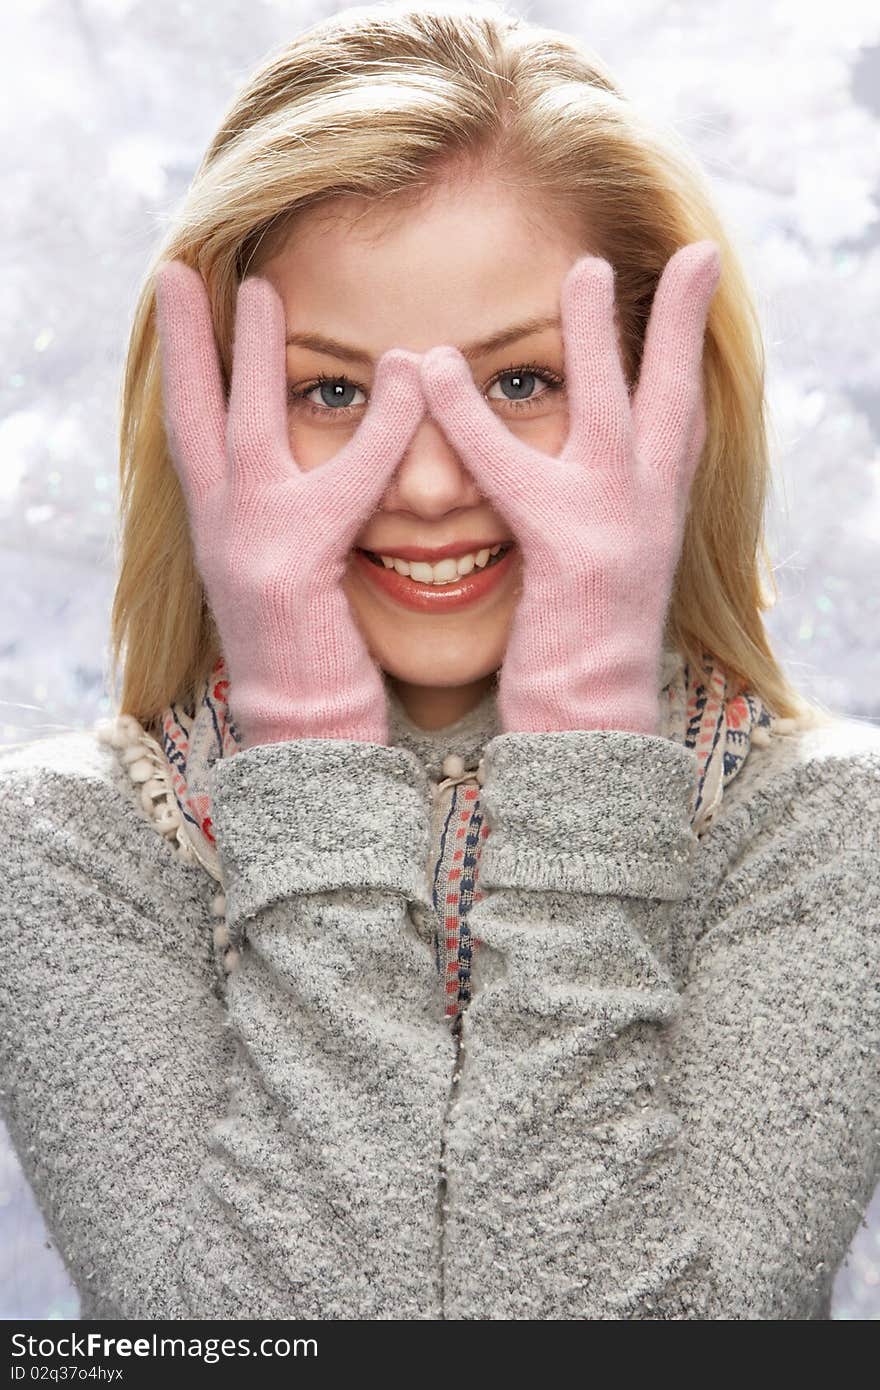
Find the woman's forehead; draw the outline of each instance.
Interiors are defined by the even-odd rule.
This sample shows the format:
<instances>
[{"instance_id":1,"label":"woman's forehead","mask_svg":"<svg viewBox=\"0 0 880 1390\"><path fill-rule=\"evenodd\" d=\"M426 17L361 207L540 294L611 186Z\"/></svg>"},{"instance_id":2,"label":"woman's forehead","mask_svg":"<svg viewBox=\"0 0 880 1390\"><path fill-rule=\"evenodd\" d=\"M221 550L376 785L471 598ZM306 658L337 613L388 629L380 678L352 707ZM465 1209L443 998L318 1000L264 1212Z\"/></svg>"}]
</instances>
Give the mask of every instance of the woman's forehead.
<instances>
[{"instance_id":1,"label":"woman's forehead","mask_svg":"<svg viewBox=\"0 0 880 1390\"><path fill-rule=\"evenodd\" d=\"M389 219L383 207L372 225L362 212L353 218L346 207L334 218L326 207L299 219L282 248L260 269L275 285L285 305L288 328L293 335L331 338L375 359L391 344L421 351L437 343L452 343L464 351L524 320L542 321L540 331L551 334L558 315L562 279L582 250L568 233L540 230L512 198L492 198L487 190L471 199L447 197L417 208L410 208Z\"/></svg>"}]
</instances>

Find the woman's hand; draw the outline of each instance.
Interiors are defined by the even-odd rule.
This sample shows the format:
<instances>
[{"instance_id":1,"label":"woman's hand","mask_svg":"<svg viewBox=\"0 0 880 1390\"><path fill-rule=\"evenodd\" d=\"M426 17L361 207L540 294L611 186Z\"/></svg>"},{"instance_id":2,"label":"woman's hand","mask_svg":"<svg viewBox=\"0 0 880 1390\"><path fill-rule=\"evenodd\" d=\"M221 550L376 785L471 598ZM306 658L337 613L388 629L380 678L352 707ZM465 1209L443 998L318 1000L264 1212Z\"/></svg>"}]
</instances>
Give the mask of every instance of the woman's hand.
<instances>
[{"instance_id":1,"label":"woman's hand","mask_svg":"<svg viewBox=\"0 0 880 1390\"><path fill-rule=\"evenodd\" d=\"M341 585L351 547L361 527L379 503L425 411L415 353L391 349L378 362L370 405L357 431L335 457L305 474L292 459L288 438L285 309L266 278L246 277L238 291L232 378L228 410L206 289L199 272L178 260L161 267L156 283L167 437L187 505L194 555L216 622L230 678L230 705L242 735L243 746L302 738L333 738L388 743L385 684L365 645Z\"/></svg>"},{"instance_id":2,"label":"woman's hand","mask_svg":"<svg viewBox=\"0 0 880 1390\"><path fill-rule=\"evenodd\" d=\"M660 714L658 686L666 614L681 547L689 492L707 434L702 381L703 341L708 308L720 276L720 254L715 242L705 240L682 247L666 264L654 297L637 389L631 403L617 343L613 268L603 258L584 256L566 273L561 308L569 407L569 433L559 457L541 453L514 435L481 398L464 357L453 346L436 347L422 357L422 383L428 405L485 495L512 528L522 552L523 586L499 678L498 709L502 731L543 732L573 729L610 729L657 733Z\"/></svg>"}]
</instances>

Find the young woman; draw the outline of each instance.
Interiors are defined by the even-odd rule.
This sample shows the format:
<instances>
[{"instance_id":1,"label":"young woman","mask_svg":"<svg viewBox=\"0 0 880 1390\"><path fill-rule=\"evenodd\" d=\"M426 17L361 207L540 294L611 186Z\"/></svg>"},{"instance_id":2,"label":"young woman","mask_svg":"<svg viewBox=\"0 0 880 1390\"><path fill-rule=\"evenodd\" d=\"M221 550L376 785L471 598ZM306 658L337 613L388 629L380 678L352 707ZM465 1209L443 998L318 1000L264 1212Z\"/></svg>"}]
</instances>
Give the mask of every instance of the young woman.
<instances>
[{"instance_id":1,"label":"young woman","mask_svg":"<svg viewBox=\"0 0 880 1390\"><path fill-rule=\"evenodd\" d=\"M880 734L811 706L787 683L766 639L759 568L768 467L760 338L746 283L693 161L641 121L597 60L569 39L486 5L468 13L425 6L347 11L301 34L239 92L150 271L134 322L122 407L122 560L113 617L114 654L126 653L118 720L2 753L0 1097L13 1140L88 1318L827 1318L832 1281L878 1178L877 1020Z\"/></svg>"}]
</instances>

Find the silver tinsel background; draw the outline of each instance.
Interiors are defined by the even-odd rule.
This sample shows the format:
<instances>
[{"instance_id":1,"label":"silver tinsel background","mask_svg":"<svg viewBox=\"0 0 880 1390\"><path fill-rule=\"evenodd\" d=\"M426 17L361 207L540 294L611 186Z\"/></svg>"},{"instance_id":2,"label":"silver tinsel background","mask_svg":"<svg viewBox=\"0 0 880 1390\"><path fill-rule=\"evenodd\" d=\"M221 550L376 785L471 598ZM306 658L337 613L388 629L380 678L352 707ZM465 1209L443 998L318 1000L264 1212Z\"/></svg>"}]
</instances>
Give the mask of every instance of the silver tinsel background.
<instances>
[{"instance_id":1,"label":"silver tinsel background","mask_svg":"<svg viewBox=\"0 0 880 1390\"><path fill-rule=\"evenodd\" d=\"M111 710L105 680L108 615L114 579L117 398L130 314L147 255L174 212L234 91L266 53L336 6L274 0L15 0L5 6L0 105L5 260L2 264L0 429L0 742L9 743L88 726ZM637 106L682 134L703 162L758 294L766 336L776 478L770 533L781 597L767 622L780 657L801 688L852 715L880 723L880 638L878 634L880 281L877 197L880 174L880 9L874 0L626 1L558 0L510 7L538 22L579 35L607 62ZM0 1318L78 1317L79 1303L3 1131L0 1135ZM836 1278L833 1318L880 1318L880 1201L877 1196Z\"/></svg>"}]
</instances>

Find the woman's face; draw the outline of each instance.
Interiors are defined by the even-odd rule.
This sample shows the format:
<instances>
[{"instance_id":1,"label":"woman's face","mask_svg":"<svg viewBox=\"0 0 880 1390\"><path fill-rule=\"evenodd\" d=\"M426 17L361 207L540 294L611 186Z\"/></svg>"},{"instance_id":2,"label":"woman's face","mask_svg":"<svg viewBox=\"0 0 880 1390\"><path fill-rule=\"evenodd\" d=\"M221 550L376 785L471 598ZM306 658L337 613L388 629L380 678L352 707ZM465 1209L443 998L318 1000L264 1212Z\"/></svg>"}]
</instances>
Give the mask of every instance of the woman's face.
<instances>
[{"instance_id":1,"label":"woman's face","mask_svg":"<svg viewBox=\"0 0 880 1390\"><path fill-rule=\"evenodd\" d=\"M540 213L495 182L481 181L457 188L441 184L429 203L388 216L388 209L347 198L301 213L282 249L250 267L272 281L284 302L288 334L311 340L288 345L289 435L293 455L301 470L315 469L345 446L364 416L377 360L392 346L423 353L435 345L455 345L469 360L477 388L510 431L541 451L556 455L566 439L568 420L564 388L554 382L564 377L563 341L558 320L562 279L584 249L572 235L542 224ZM440 727L472 709L501 665L521 581L521 554L515 547L496 584L464 606L428 611L402 603L372 578L370 562L352 553L343 586L368 648L413 720L423 728ZM464 554L477 540L515 540L509 525L481 493L439 424L426 412L377 511L365 521L356 544L379 555L396 556L407 546L438 548L453 544ZM541 328L517 327L530 318L551 320ZM504 334L508 341L490 346L483 341ZM319 373L330 379L316 386Z\"/></svg>"}]
</instances>

